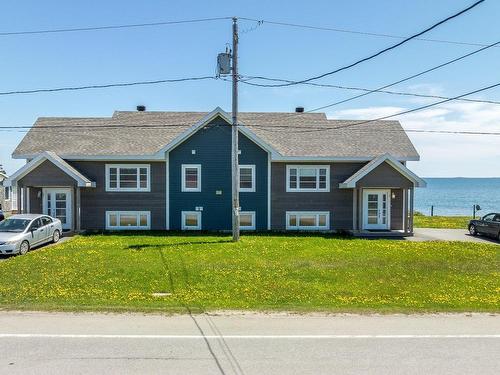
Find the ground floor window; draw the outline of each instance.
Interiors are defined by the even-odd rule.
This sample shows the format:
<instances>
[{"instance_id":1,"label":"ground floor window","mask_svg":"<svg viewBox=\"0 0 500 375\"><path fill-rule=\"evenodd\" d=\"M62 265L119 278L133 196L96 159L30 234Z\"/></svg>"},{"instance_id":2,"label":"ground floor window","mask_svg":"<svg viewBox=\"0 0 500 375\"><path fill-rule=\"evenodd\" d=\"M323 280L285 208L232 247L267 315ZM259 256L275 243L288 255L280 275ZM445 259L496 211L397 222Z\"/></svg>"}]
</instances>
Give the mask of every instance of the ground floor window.
<instances>
[{"instance_id":1,"label":"ground floor window","mask_svg":"<svg viewBox=\"0 0 500 375\"><path fill-rule=\"evenodd\" d=\"M182 230L201 230L201 211L182 211Z\"/></svg>"},{"instance_id":2,"label":"ground floor window","mask_svg":"<svg viewBox=\"0 0 500 375\"><path fill-rule=\"evenodd\" d=\"M329 221L330 213L328 212L321 212L315 211L313 212L286 212L286 229L291 230L330 230L330 219Z\"/></svg>"},{"instance_id":3,"label":"ground floor window","mask_svg":"<svg viewBox=\"0 0 500 375\"><path fill-rule=\"evenodd\" d=\"M111 230L145 230L150 229L150 211L106 211L106 229Z\"/></svg>"},{"instance_id":4,"label":"ground floor window","mask_svg":"<svg viewBox=\"0 0 500 375\"><path fill-rule=\"evenodd\" d=\"M243 211L241 212L240 213L240 229L243 230L255 230L256 226L255 225L255 212L253 211Z\"/></svg>"}]
</instances>

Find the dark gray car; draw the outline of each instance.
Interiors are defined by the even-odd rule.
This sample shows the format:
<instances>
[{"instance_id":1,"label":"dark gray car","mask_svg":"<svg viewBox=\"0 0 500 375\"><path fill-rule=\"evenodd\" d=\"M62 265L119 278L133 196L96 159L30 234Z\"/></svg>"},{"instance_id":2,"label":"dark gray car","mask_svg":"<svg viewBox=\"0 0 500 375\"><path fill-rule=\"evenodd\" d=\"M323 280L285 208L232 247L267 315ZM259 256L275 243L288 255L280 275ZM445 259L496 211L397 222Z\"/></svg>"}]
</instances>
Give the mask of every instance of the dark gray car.
<instances>
[{"instance_id":1,"label":"dark gray car","mask_svg":"<svg viewBox=\"0 0 500 375\"><path fill-rule=\"evenodd\" d=\"M489 213L480 219L474 220L469 221L469 233L474 236L480 234L489 236L494 238L500 240L500 213Z\"/></svg>"}]
</instances>

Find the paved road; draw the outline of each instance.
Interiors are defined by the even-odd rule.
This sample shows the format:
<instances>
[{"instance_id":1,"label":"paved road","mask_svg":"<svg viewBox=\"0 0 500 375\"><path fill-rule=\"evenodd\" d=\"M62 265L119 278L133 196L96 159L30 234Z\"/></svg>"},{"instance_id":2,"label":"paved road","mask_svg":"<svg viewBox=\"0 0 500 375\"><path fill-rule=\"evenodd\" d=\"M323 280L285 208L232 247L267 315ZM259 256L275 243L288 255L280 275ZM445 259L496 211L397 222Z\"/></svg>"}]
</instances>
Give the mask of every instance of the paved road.
<instances>
[{"instance_id":1,"label":"paved road","mask_svg":"<svg viewBox=\"0 0 500 375\"><path fill-rule=\"evenodd\" d=\"M165 317L157 315L65 314L2 312L0 316L0 373L5 374L195 374L424 374L497 374L500 367L500 316L483 315L389 316L302 316L268 315L183 316Z\"/></svg>"},{"instance_id":2,"label":"paved road","mask_svg":"<svg viewBox=\"0 0 500 375\"><path fill-rule=\"evenodd\" d=\"M435 240L448 241L455 241L474 242L481 243L500 244L500 242L496 240L487 237L481 236L472 236L464 229L445 229L423 228L415 228L413 237L406 238L411 241L431 241Z\"/></svg>"}]
</instances>

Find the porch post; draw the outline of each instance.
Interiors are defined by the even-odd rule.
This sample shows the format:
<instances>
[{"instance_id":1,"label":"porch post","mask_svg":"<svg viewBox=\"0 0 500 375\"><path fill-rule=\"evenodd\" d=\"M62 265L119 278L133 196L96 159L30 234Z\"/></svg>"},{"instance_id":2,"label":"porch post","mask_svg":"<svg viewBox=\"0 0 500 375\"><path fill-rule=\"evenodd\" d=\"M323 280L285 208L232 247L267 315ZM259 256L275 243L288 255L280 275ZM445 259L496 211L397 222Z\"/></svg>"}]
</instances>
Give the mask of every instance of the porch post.
<instances>
[{"instance_id":1,"label":"porch post","mask_svg":"<svg viewBox=\"0 0 500 375\"><path fill-rule=\"evenodd\" d=\"M414 230L413 226L414 214L414 188L410 188L410 211L409 226L410 234L413 234L413 230Z\"/></svg>"},{"instance_id":2,"label":"porch post","mask_svg":"<svg viewBox=\"0 0 500 375\"><path fill-rule=\"evenodd\" d=\"M403 189L402 197L403 201L403 230L406 235L408 232L408 191L407 189Z\"/></svg>"},{"instance_id":3,"label":"porch post","mask_svg":"<svg viewBox=\"0 0 500 375\"><path fill-rule=\"evenodd\" d=\"M76 190L76 231L79 232L81 231L81 191L80 187L77 187Z\"/></svg>"},{"instance_id":4,"label":"porch post","mask_svg":"<svg viewBox=\"0 0 500 375\"><path fill-rule=\"evenodd\" d=\"M358 191L355 187L353 190L353 229L355 232L358 228L358 210L357 206L358 196Z\"/></svg>"},{"instance_id":5,"label":"porch post","mask_svg":"<svg viewBox=\"0 0 500 375\"><path fill-rule=\"evenodd\" d=\"M358 214L358 229L361 230L363 229L363 189L361 188L359 189L358 190Z\"/></svg>"}]
</instances>

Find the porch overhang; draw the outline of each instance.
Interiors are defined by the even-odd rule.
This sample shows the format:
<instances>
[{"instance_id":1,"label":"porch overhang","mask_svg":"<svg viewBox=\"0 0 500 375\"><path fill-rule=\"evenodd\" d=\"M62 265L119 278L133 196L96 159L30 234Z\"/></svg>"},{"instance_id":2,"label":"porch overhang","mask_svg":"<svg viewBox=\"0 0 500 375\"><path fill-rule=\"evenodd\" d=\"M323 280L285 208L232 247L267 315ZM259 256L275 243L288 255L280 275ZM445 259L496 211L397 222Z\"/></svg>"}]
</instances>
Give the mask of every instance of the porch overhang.
<instances>
[{"instance_id":1,"label":"porch overhang","mask_svg":"<svg viewBox=\"0 0 500 375\"><path fill-rule=\"evenodd\" d=\"M16 186L18 181L41 165L44 161L49 161L70 177L75 180L76 186L80 187L91 188L96 186L96 184L73 167L55 153L53 152L47 151L40 154L17 171L5 181L5 186Z\"/></svg>"},{"instance_id":2,"label":"porch overhang","mask_svg":"<svg viewBox=\"0 0 500 375\"><path fill-rule=\"evenodd\" d=\"M339 184L339 188L344 189L352 189L357 187L357 182L359 181L373 171L384 162L388 163L391 166L399 173L407 179L412 182L414 187L426 187L426 183L423 179L419 177L400 162L394 157L388 154L385 154L375 158L343 182Z\"/></svg>"}]
</instances>

